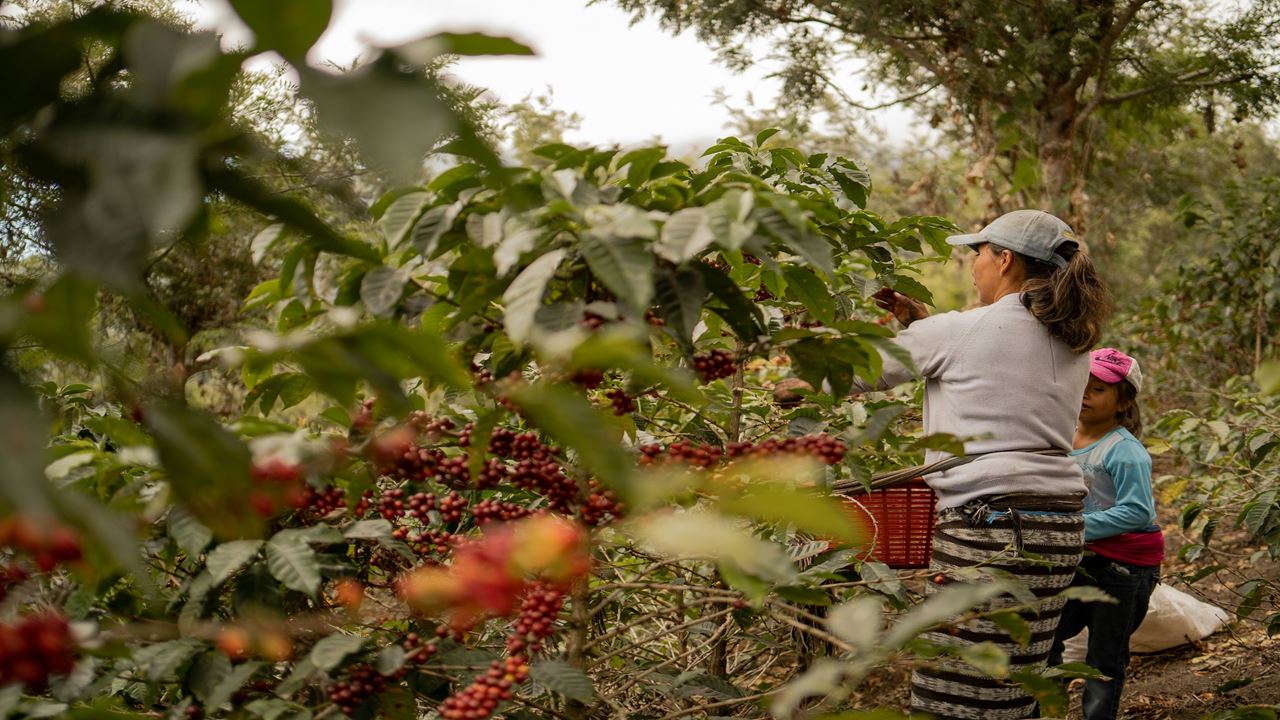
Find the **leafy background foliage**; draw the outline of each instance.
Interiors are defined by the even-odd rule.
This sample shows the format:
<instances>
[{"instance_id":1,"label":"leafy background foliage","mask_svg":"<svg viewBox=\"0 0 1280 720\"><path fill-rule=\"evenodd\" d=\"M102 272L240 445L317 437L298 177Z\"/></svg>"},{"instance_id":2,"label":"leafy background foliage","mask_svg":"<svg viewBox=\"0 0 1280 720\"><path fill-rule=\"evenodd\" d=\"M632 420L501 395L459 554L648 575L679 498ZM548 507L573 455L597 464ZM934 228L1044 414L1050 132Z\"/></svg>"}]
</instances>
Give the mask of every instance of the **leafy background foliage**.
<instances>
[{"instance_id":1,"label":"leafy background foliage","mask_svg":"<svg viewBox=\"0 0 1280 720\"><path fill-rule=\"evenodd\" d=\"M558 142L559 116L533 117L519 166L499 163L476 92L441 77L449 55L529 53L509 39L447 33L389 49L345 75L308 68L300 59L329 22L328 2L235 3L256 44L234 52L141 4L32 15L0 39L0 62L30 68L0 104L13 270L0 305L1 500L7 516L71 530L85 559L5 584L4 622L54 611L72 620L75 669L48 687L11 685L0 693L0 713L7 715L308 717L334 715L409 717L473 696L471 677L496 662L521 681L502 714L576 718L609 713L792 715L868 707L858 682L949 652L915 638L1001 592L1035 602L1006 579L978 573L918 603L922 580L857 555L868 536L825 491L832 483L915 462L924 448L955 448L958 438L918 436L914 386L845 399L852 378L877 378L881 352L896 352L872 295L884 286L933 304L935 288L958 295L941 266L954 225L929 201L886 178L887 198L871 193L875 168L765 126L718 140L698 158L673 157L665 147L589 148ZM1182 203L1173 218L1215 238L1212 249L1116 327L1116 341L1142 348L1159 383L1151 408L1165 409L1198 390L1196 410L1176 409L1157 422L1153 449L1169 461L1160 489L1198 539L1181 553L1206 565L1180 579L1191 585L1216 572L1215 528L1234 522L1271 558L1277 553L1275 304L1272 181L1252 180ZM487 581L447 585L504 535L479 528L491 512L513 518L550 509L583 522L592 574L562 585L554 562L512 556L526 574L495 590ZM1238 614L1277 627L1273 579L1242 576ZM302 77L298 103L271 78L245 78L242 61L276 50ZM1055 678L1089 674L1069 666L1015 678L1051 709L1064 702ZM790 374L832 390L785 409L771 403L772 384ZM982 645L963 652L965 661L1000 678L1008 659ZM261 128L284 109L305 138L295 143ZM535 473L502 444L516 437L543 454ZM13 564L40 563L38 545L10 542L3 552ZM1017 638L1028 634L1019 613L989 617ZM556 597L531 610L493 609L544 592ZM458 619L470 607L488 608L471 624Z\"/></svg>"}]
</instances>

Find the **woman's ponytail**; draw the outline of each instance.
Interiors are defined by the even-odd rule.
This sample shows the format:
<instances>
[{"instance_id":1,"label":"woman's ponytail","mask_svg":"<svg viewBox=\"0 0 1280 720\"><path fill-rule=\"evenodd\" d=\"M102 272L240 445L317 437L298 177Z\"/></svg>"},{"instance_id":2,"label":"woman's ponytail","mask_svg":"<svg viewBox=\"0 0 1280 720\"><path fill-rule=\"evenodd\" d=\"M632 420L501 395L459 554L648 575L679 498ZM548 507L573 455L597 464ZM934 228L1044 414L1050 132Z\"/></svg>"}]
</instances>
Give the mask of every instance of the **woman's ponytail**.
<instances>
[{"instance_id":1,"label":"woman's ponytail","mask_svg":"<svg viewBox=\"0 0 1280 720\"><path fill-rule=\"evenodd\" d=\"M1062 340L1075 352L1082 353L1091 349L1101 338L1104 325L1112 310L1112 303L1110 295L1086 253L1077 251L1071 254L1065 267L1058 267L1018 254L1026 270L1027 280L1022 289L1022 303L1054 336Z\"/></svg>"}]
</instances>

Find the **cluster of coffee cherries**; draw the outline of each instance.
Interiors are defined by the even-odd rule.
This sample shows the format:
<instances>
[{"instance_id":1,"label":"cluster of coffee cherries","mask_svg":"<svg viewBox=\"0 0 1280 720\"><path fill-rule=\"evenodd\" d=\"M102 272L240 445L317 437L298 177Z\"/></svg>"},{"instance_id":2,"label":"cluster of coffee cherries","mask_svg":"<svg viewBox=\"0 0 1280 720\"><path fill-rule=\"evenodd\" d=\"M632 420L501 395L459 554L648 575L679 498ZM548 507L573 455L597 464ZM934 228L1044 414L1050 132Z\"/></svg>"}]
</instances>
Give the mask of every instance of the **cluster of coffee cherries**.
<instances>
[{"instance_id":1,"label":"cluster of coffee cherries","mask_svg":"<svg viewBox=\"0 0 1280 720\"><path fill-rule=\"evenodd\" d=\"M543 642L555 633L555 621L563 607L564 595L561 590L547 583L535 582L530 585L522 599L519 611L512 632L507 639L507 649L511 654L534 653L541 651Z\"/></svg>"},{"instance_id":2,"label":"cluster of coffee cherries","mask_svg":"<svg viewBox=\"0 0 1280 720\"><path fill-rule=\"evenodd\" d=\"M785 454L811 455L828 465L839 464L848 451L847 446L837 438L824 433L796 437L780 438L769 438L756 443L748 442L730 443L727 454L730 458L747 457L756 457Z\"/></svg>"},{"instance_id":3,"label":"cluster of coffee cherries","mask_svg":"<svg viewBox=\"0 0 1280 720\"><path fill-rule=\"evenodd\" d=\"M709 468L719 463L723 453L719 447L704 443L693 443L686 440L678 440L665 447L658 443L646 444L639 447L640 455L639 462L641 466L674 462L701 468Z\"/></svg>"},{"instance_id":4,"label":"cluster of coffee cherries","mask_svg":"<svg viewBox=\"0 0 1280 720\"><path fill-rule=\"evenodd\" d=\"M834 465L840 462L848 451L847 446L837 438L824 433L804 436L783 438L770 438L757 442L746 441L730 443L725 452L713 445L692 443L686 440L675 441L668 446L654 443L640 446L639 465L651 465L674 462L701 468L709 468L716 465L723 459L793 454L810 455L829 465Z\"/></svg>"},{"instance_id":5,"label":"cluster of coffee cherries","mask_svg":"<svg viewBox=\"0 0 1280 720\"><path fill-rule=\"evenodd\" d=\"M0 624L0 686L16 683L24 685L30 692L41 692L48 684L49 677L70 674L75 662L74 645L67 620L57 613L30 614L14 624Z\"/></svg>"},{"instance_id":6,"label":"cluster of coffee cherries","mask_svg":"<svg viewBox=\"0 0 1280 720\"><path fill-rule=\"evenodd\" d=\"M371 452L375 467L379 474L402 480L413 482L424 482L433 478L438 474L440 464L445 458L444 453L437 448L422 447L417 444L418 431L414 427L405 425L395 428L376 437L370 445Z\"/></svg>"},{"instance_id":7,"label":"cluster of coffee cherries","mask_svg":"<svg viewBox=\"0 0 1280 720\"><path fill-rule=\"evenodd\" d=\"M507 642L508 658L493 661L486 672L475 676L473 682L446 699L441 705L440 715L447 720L483 720L493 715L500 703L511 699L515 687L527 680L529 673L529 654L541 651L544 642L556 632L555 621L564 604L564 592L551 584L538 581L530 584L522 598L518 614Z\"/></svg>"},{"instance_id":8,"label":"cluster of coffee cherries","mask_svg":"<svg viewBox=\"0 0 1280 720\"><path fill-rule=\"evenodd\" d=\"M569 382L573 384L589 390L594 389L600 385L605 379L604 373L598 369L586 368L574 372L569 378Z\"/></svg>"},{"instance_id":9,"label":"cluster of coffee cherries","mask_svg":"<svg viewBox=\"0 0 1280 720\"><path fill-rule=\"evenodd\" d=\"M78 562L83 556L83 548L79 537L75 531L68 527L46 521L39 521L26 515L12 515L0 521L0 548L11 548L27 553L41 572L49 572L60 564Z\"/></svg>"},{"instance_id":10,"label":"cluster of coffee cherries","mask_svg":"<svg viewBox=\"0 0 1280 720\"><path fill-rule=\"evenodd\" d=\"M612 410L615 415L621 416L630 414L636 411L637 407L634 398L621 388L615 388L607 391L605 395L610 402Z\"/></svg>"},{"instance_id":11,"label":"cluster of coffee cherries","mask_svg":"<svg viewBox=\"0 0 1280 720\"><path fill-rule=\"evenodd\" d=\"M332 486L324 489L318 490L306 484L303 491L300 509L306 514L315 518L322 518L339 511L346 509L347 505L345 494L340 488Z\"/></svg>"},{"instance_id":12,"label":"cluster of coffee cherries","mask_svg":"<svg viewBox=\"0 0 1280 720\"><path fill-rule=\"evenodd\" d=\"M375 668L367 664L358 664L349 669L346 678L336 682L329 688L328 696L341 712L349 716L366 700L382 691L388 679Z\"/></svg>"},{"instance_id":13,"label":"cluster of coffee cherries","mask_svg":"<svg viewBox=\"0 0 1280 720\"><path fill-rule=\"evenodd\" d=\"M500 660L494 660L487 672L476 676L474 682L445 700L440 707L440 715L446 720L481 720L491 716L501 702L511 699L513 688L527 680L529 673L528 659L524 656L516 654Z\"/></svg>"},{"instance_id":14,"label":"cluster of coffee cherries","mask_svg":"<svg viewBox=\"0 0 1280 720\"><path fill-rule=\"evenodd\" d=\"M723 378L732 376L737 371L737 363L732 352L724 349L715 349L708 352L696 353L693 358L693 366L701 380L708 383Z\"/></svg>"},{"instance_id":15,"label":"cluster of coffee cherries","mask_svg":"<svg viewBox=\"0 0 1280 720\"><path fill-rule=\"evenodd\" d=\"M505 522L517 520L531 515L534 511L523 505L517 503L503 501L493 498L487 498L471 506L470 511L477 525L483 525L494 522Z\"/></svg>"},{"instance_id":16,"label":"cluster of coffee cherries","mask_svg":"<svg viewBox=\"0 0 1280 720\"><path fill-rule=\"evenodd\" d=\"M580 507L580 516L583 523L591 527L597 527L610 524L615 521L621 519L625 513L625 506L613 491L601 487L598 481L591 478L588 482L589 492L585 500Z\"/></svg>"}]
</instances>

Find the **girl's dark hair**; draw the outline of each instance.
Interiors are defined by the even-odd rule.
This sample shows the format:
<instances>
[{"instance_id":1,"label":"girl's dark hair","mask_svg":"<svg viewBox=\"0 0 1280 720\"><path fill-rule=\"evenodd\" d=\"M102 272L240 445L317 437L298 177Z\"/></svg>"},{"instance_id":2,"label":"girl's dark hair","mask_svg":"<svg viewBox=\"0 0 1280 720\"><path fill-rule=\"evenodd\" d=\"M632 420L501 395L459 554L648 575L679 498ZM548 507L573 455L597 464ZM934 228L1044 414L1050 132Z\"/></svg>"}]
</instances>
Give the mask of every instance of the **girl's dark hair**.
<instances>
[{"instance_id":1,"label":"girl's dark hair","mask_svg":"<svg viewBox=\"0 0 1280 720\"><path fill-rule=\"evenodd\" d=\"M1120 409L1117 415L1117 422L1136 437L1141 437L1143 426L1140 410L1137 401L1137 389L1127 380L1121 380L1117 385L1118 398Z\"/></svg>"},{"instance_id":2,"label":"girl's dark hair","mask_svg":"<svg viewBox=\"0 0 1280 720\"><path fill-rule=\"evenodd\" d=\"M1104 325L1113 308L1110 295L1086 253L1079 251L1074 243L1065 243L1056 251L1068 260L1066 267L1059 267L992 244L993 248L1000 252L1012 252L1022 263L1026 279L1021 296L1022 303L1053 335L1066 343L1074 352L1082 353L1091 349L1101 338Z\"/></svg>"}]
</instances>

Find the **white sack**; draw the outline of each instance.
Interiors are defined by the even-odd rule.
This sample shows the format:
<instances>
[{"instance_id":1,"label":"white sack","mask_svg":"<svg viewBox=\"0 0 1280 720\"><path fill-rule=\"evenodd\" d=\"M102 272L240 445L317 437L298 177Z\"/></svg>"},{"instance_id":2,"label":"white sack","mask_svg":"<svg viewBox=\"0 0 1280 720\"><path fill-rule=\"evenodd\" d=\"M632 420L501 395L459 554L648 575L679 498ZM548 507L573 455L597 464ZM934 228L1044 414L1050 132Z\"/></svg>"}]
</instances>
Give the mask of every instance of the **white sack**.
<instances>
[{"instance_id":1,"label":"white sack","mask_svg":"<svg viewBox=\"0 0 1280 720\"><path fill-rule=\"evenodd\" d=\"M1132 652L1145 653L1157 652L1202 639L1220 630L1226 622L1229 616L1226 611L1165 584L1157 584L1151 596L1148 611L1141 626L1130 638L1130 648ZM1088 633L1087 629L1065 643L1063 655L1063 662L1084 662L1087 653Z\"/></svg>"}]
</instances>

